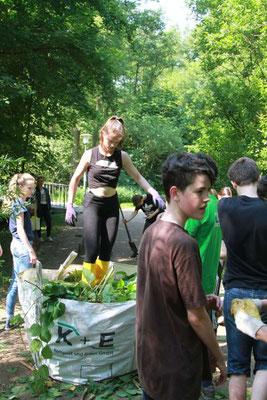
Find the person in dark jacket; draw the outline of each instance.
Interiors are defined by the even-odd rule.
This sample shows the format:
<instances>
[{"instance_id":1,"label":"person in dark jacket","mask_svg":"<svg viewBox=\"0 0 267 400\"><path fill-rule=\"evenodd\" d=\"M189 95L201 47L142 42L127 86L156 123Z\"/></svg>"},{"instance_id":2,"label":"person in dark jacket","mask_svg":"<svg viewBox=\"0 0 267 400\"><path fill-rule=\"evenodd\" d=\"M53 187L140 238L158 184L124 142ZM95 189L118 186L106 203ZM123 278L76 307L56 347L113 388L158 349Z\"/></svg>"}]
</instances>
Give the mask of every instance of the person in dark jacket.
<instances>
[{"instance_id":1,"label":"person in dark jacket","mask_svg":"<svg viewBox=\"0 0 267 400\"><path fill-rule=\"evenodd\" d=\"M44 241L41 236L41 229L42 221L44 218L46 225L47 240L52 242L53 240L51 236L52 221L51 214L51 202L49 193L48 189L43 186L44 182L44 177L41 176L37 178L37 184L35 193L35 197L37 202L37 217L40 218L40 230L37 230L38 236L40 239L40 241Z\"/></svg>"}]
</instances>

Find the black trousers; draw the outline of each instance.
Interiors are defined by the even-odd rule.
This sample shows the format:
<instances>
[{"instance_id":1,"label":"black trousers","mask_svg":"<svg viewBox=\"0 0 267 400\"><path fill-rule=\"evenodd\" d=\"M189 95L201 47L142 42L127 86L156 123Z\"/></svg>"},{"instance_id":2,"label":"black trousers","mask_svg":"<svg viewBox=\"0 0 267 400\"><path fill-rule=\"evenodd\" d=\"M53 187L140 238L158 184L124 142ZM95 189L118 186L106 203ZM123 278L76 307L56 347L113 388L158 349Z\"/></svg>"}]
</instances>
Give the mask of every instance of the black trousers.
<instances>
[{"instance_id":1,"label":"black trousers","mask_svg":"<svg viewBox=\"0 0 267 400\"><path fill-rule=\"evenodd\" d=\"M83 207L83 234L85 250L85 257L84 261L90 263L95 263L97 256L103 261L109 261L111 256L111 252L116 239L119 221L119 204L117 194L111 197L98 197L89 191L84 198Z\"/></svg>"},{"instance_id":2,"label":"black trousers","mask_svg":"<svg viewBox=\"0 0 267 400\"><path fill-rule=\"evenodd\" d=\"M46 225L47 238L48 237L51 235L52 221L51 214L49 209L47 205L43 204L41 204L39 208L38 206L38 216L40 219L40 227L44 218ZM37 231L37 232L39 239L41 236L41 229Z\"/></svg>"}]
</instances>

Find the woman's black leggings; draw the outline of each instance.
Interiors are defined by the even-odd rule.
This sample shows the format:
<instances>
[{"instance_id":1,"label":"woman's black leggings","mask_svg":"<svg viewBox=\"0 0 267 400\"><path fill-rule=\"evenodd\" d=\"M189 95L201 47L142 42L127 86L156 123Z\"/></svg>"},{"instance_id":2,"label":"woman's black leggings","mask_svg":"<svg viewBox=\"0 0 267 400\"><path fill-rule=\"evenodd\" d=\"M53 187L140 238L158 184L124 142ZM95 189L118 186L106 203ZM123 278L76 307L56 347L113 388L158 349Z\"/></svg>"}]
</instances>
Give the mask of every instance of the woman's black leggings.
<instances>
[{"instance_id":1,"label":"woman's black leggings","mask_svg":"<svg viewBox=\"0 0 267 400\"><path fill-rule=\"evenodd\" d=\"M110 261L111 253L117 234L119 221L119 204L117 194L111 197L97 197L92 192L88 192L84 198L83 207L83 234L85 250L85 262L91 263L95 263L97 256L103 261Z\"/></svg>"}]
</instances>

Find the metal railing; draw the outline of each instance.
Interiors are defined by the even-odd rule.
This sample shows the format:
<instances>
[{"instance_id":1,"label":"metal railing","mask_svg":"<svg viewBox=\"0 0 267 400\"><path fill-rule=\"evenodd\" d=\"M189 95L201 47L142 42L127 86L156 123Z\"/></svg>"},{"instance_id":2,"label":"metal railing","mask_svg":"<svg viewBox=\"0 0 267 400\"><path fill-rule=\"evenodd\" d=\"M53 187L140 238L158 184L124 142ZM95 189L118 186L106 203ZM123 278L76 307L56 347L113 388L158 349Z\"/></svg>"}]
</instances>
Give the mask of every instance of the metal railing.
<instances>
[{"instance_id":1,"label":"metal railing","mask_svg":"<svg viewBox=\"0 0 267 400\"><path fill-rule=\"evenodd\" d=\"M66 203L68 198L68 185L64 184L57 183L45 182L44 185L48 190L50 195L51 201L52 206L57 206L65 208Z\"/></svg>"}]
</instances>

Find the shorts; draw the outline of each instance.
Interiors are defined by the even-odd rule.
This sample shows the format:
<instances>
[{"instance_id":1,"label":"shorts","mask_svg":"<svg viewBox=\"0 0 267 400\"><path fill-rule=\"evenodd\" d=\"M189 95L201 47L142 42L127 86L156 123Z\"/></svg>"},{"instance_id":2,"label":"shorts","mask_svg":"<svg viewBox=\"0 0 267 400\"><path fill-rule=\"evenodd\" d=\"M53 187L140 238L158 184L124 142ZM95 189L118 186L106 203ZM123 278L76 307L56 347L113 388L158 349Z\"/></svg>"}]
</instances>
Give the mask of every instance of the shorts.
<instances>
[{"instance_id":1,"label":"shorts","mask_svg":"<svg viewBox=\"0 0 267 400\"><path fill-rule=\"evenodd\" d=\"M251 363L251 356L252 350L255 360L254 374L259 370L267 370L267 343L260 341L258 341L243 333L236 328L234 317L231 313L231 303L234 298L250 298L267 299L267 291L265 290L239 288L225 289L224 306L224 315L227 339L228 357L228 361L227 368L228 376L232 374L237 375L245 374L249 378L251 371L250 365ZM261 317L264 323L267 323L267 312L261 313Z\"/></svg>"}]
</instances>

